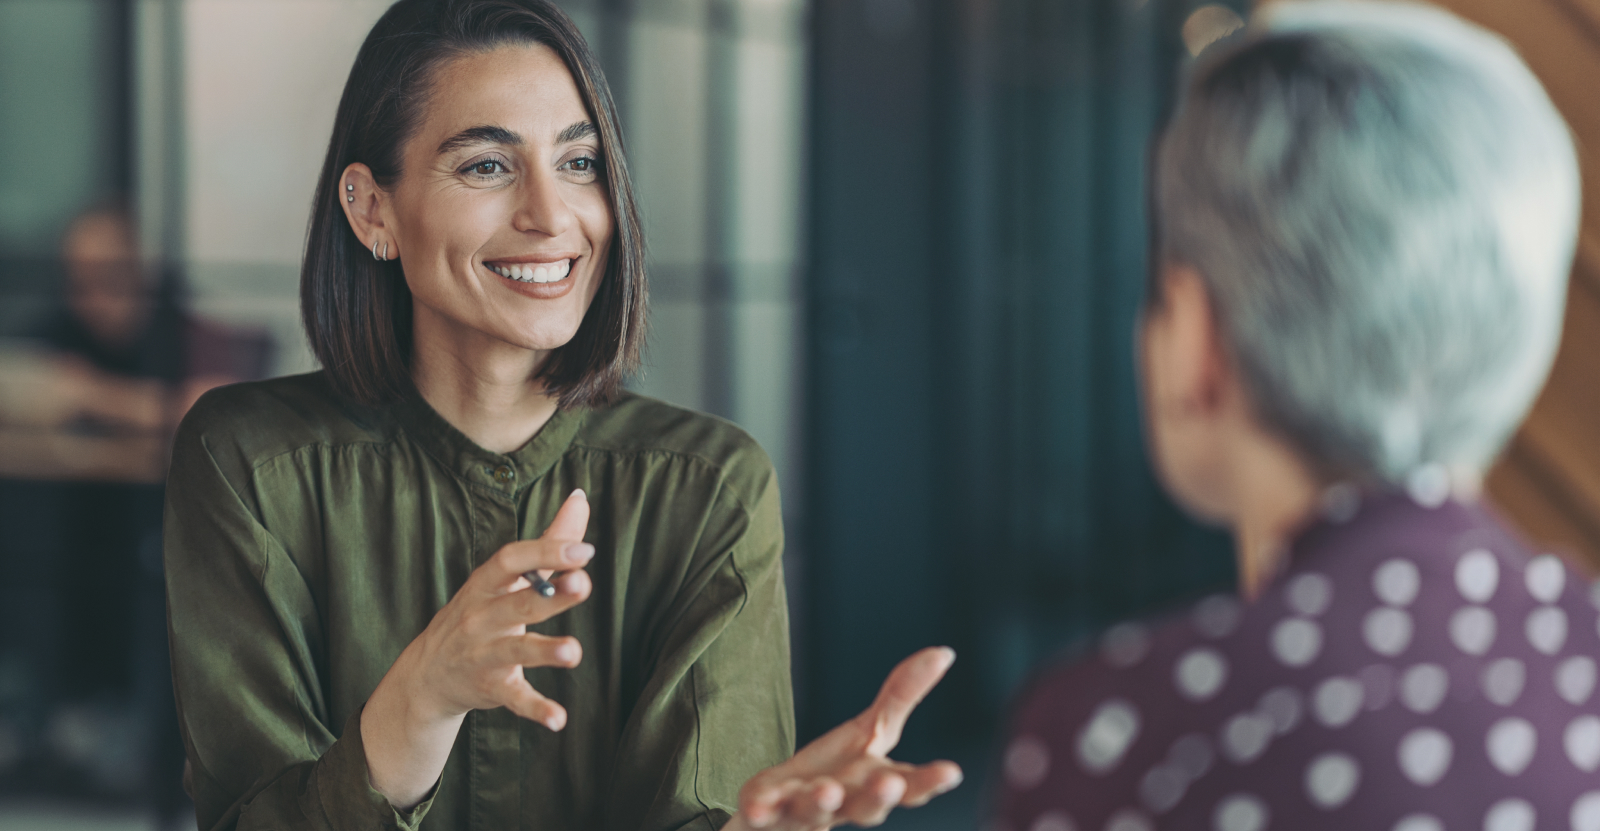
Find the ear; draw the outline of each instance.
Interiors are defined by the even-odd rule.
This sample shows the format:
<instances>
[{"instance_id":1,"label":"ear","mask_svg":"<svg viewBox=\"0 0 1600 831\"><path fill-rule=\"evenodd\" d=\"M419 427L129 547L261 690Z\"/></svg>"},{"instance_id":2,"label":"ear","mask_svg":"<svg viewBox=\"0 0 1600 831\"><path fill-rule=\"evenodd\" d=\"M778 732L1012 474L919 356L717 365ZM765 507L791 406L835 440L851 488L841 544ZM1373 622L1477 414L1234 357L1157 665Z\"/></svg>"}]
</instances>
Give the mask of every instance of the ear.
<instances>
[{"instance_id":1,"label":"ear","mask_svg":"<svg viewBox=\"0 0 1600 831\"><path fill-rule=\"evenodd\" d=\"M393 231L391 195L377 184L369 167L361 163L354 163L346 167L339 181L338 192L341 205L353 231L367 249L372 249L375 244L380 255L388 247L387 259L397 259L400 255L400 241Z\"/></svg>"},{"instance_id":2,"label":"ear","mask_svg":"<svg viewBox=\"0 0 1600 831\"><path fill-rule=\"evenodd\" d=\"M1161 267L1162 295L1152 322L1163 330L1160 337L1163 354L1150 356L1166 364L1172 402L1191 415L1214 417L1233 403L1237 389L1235 374L1205 280L1195 267L1182 264L1168 264Z\"/></svg>"}]
</instances>

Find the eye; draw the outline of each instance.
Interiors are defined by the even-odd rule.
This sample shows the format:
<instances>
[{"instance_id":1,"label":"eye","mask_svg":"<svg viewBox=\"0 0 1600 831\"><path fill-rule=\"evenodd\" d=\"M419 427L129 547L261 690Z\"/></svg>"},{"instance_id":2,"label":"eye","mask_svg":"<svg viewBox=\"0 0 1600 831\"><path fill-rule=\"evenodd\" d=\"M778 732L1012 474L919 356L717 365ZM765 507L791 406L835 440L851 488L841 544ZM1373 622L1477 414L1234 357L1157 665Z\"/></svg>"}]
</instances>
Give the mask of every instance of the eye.
<instances>
[{"instance_id":1,"label":"eye","mask_svg":"<svg viewBox=\"0 0 1600 831\"><path fill-rule=\"evenodd\" d=\"M499 178L508 172L507 167L501 160L491 158L470 163L460 170L460 174L478 178Z\"/></svg>"},{"instance_id":2,"label":"eye","mask_svg":"<svg viewBox=\"0 0 1600 831\"><path fill-rule=\"evenodd\" d=\"M600 166L600 161L596 158L588 156L579 156L566 162L562 167L575 173L591 176L597 172Z\"/></svg>"}]
</instances>

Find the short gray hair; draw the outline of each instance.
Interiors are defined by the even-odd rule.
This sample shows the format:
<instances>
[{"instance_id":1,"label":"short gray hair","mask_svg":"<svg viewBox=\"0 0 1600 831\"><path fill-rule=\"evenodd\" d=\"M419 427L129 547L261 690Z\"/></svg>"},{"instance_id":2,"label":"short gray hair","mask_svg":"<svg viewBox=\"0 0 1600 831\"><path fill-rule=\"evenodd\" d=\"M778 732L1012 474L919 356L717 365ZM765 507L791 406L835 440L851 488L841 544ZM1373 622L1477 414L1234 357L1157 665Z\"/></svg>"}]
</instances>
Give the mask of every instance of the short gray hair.
<instances>
[{"instance_id":1,"label":"short gray hair","mask_svg":"<svg viewBox=\"0 0 1600 831\"><path fill-rule=\"evenodd\" d=\"M1510 437L1541 387L1557 347L1578 222L1579 180L1571 134L1536 79L1505 41L1436 8L1399 3L1309 0L1272 4L1241 42L1201 61L1159 146L1152 185L1159 257L1199 269L1259 417L1309 457L1322 474L1398 483L1425 463L1483 471Z\"/></svg>"}]
</instances>

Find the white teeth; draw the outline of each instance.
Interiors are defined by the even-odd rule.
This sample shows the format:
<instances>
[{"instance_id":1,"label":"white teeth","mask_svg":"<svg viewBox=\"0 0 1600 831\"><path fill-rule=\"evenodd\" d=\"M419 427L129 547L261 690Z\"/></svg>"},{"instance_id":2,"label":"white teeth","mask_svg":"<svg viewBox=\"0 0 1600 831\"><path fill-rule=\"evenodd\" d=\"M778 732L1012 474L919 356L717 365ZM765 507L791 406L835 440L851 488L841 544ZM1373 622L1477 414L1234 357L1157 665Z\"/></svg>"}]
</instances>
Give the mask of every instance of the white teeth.
<instances>
[{"instance_id":1,"label":"white teeth","mask_svg":"<svg viewBox=\"0 0 1600 831\"><path fill-rule=\"evenodd\" d=\"M494 271L502 276L521 282L544 283L551 283L559 281L567 276L570 270L570 261L563 260L547 265L535 266L531 265L489 266Z\"/></svg>"}]
</instances>

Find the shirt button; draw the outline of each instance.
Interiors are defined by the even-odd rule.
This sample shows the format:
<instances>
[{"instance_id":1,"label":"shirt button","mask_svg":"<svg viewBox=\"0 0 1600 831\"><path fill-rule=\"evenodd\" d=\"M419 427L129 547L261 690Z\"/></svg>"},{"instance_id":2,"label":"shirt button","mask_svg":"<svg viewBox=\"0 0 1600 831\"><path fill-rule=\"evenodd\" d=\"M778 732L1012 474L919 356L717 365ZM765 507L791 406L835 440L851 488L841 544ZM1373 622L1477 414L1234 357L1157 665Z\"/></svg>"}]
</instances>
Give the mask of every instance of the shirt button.
<instances>
[{"instance_id":1,"label":"shirt button","mask_svg":"<svg viewBox=\"0 0 1600 831\"><path fill-rule=\"evenodd\" d=\"M493 475L497 482L504 484L509 483L515 479L515 471L510 467L506 465L502 465L494 469Z\"/></svg>"}]
</instances>

